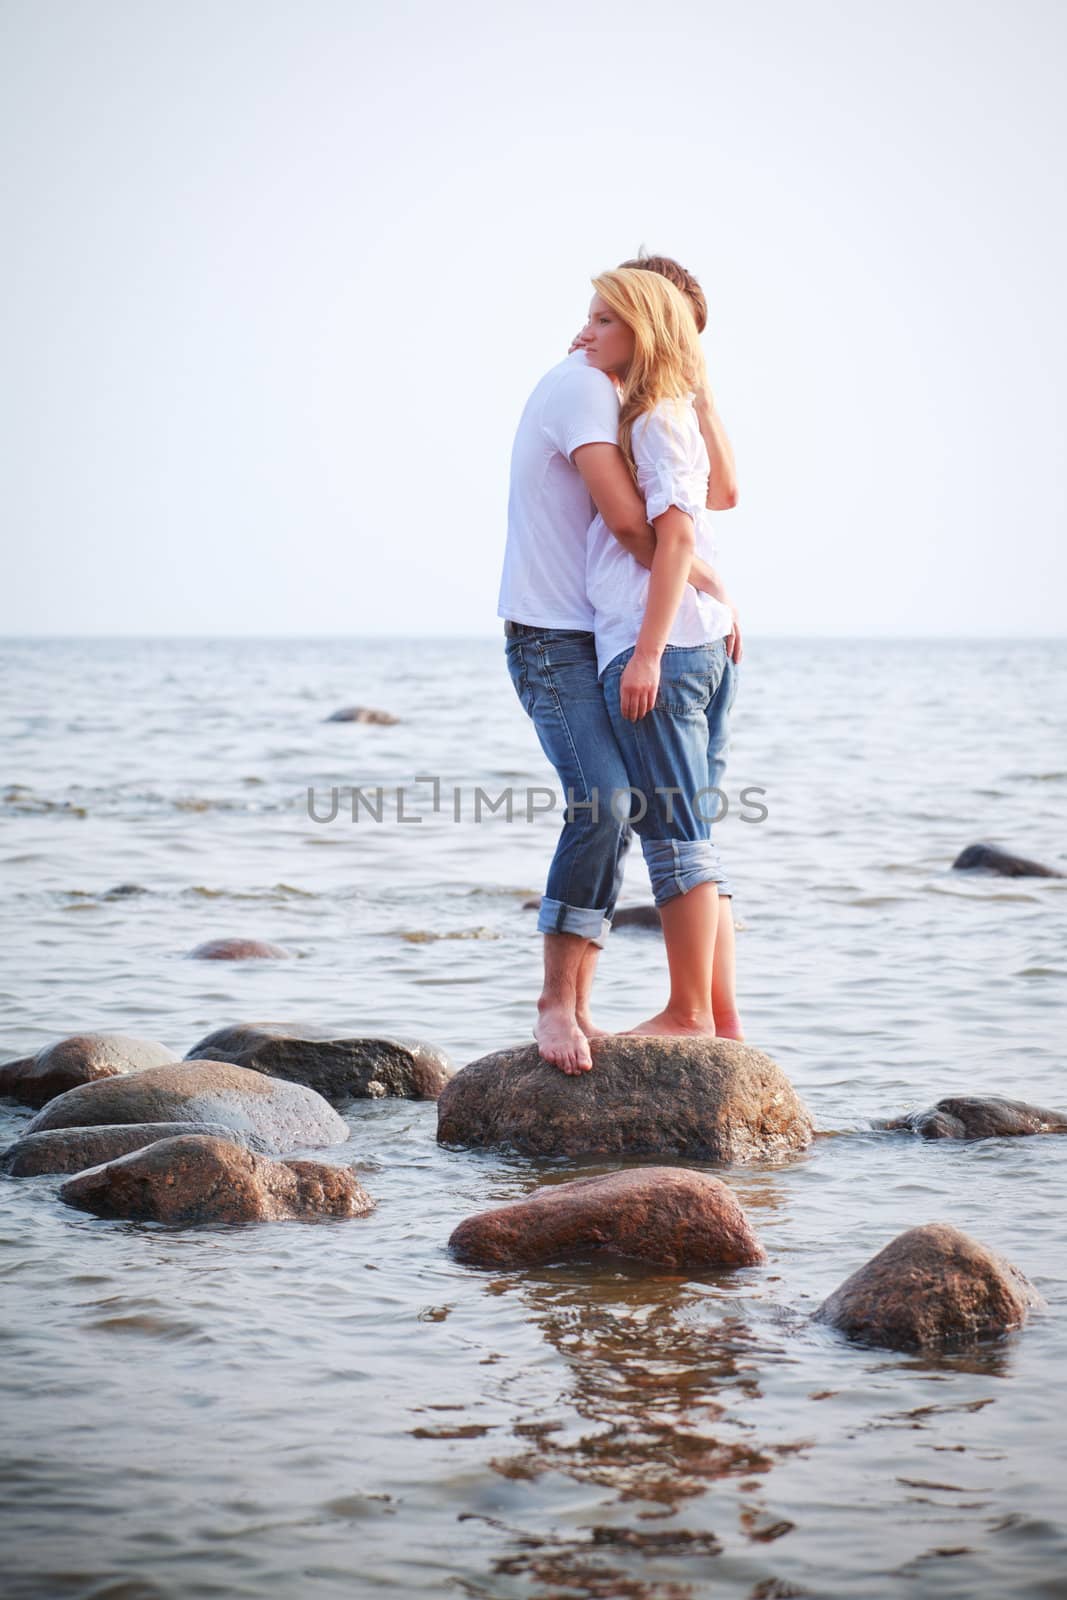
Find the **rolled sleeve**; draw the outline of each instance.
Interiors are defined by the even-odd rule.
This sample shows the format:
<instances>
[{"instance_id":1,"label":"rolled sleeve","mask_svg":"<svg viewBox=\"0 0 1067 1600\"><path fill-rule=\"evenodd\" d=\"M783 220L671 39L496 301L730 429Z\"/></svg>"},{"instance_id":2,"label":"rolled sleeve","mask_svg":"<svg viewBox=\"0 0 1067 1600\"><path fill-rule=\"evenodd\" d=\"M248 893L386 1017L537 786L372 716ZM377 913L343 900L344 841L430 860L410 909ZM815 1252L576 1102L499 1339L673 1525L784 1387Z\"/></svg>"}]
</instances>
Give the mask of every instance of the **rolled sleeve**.
<instances>
[{"instance_id":1,"label":"rolled sleeve","mask_svg":"<svg viewBox=\"0 0 1067 1600\"><path fill-rule=\"evenodd\" d=\"M692 443L689 437L688 418L684 413L671 416L664 408L658 407L640 419L633 431L632 445L640 489L646 501L646 512L650 523L673 505L695 518L699 516L703 503L696 495L693 474Z\"/></svg>"}]
</instances>

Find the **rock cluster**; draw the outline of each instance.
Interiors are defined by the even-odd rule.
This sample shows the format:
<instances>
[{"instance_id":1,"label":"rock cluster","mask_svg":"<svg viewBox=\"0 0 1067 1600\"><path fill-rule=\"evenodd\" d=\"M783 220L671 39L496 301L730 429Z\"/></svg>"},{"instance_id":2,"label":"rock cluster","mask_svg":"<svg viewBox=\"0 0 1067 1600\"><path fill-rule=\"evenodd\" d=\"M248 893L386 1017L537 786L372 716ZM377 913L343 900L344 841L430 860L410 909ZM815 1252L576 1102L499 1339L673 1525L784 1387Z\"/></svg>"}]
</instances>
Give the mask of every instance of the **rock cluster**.
<instances>
[{"instance_id":1,"label":"rock cluster","mask_svg":"<svg viewBox=\"0 0 1067 1600\"><path fill-rule=\"evenodd\" d=\"M932 1107L885 1123L886 1129L906 1129L928 1140L944 1139L967 1140L1067 1132L1067 1114L996 1096L972 1097L944 1097Z\"/></svg>"}]
</instances>

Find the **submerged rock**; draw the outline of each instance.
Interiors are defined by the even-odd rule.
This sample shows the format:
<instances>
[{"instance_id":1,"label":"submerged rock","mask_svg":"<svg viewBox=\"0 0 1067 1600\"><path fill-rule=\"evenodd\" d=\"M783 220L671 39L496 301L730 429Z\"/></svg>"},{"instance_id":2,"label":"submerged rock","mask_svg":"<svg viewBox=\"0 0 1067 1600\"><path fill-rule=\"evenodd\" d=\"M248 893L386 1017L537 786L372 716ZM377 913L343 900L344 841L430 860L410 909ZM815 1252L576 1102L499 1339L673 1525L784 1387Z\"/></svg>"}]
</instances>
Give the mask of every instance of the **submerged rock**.
<instances>
[{"instance_id":1,"label":"submerged rock","mask_svg":"<svg viewBox=\"0 0 1067 1600\"><path fill-rule=\"evenodd\" d=\"M765 1252L732 1190L709 1174L671 1167L643 1167L539 1188L526 1199L467 1218L454 1231L448 1244L460 1260L475 1265L498 1268L535 1265L605 1252L657 1263L670 1268L696 1268L713 1265L750 1265L764 1261Z\"/></svg>"},{"instance_id":2,"label":"submerged rock","mask_svg":"<svg viewBox=\"0 0 1067 1600\"><path fill-rule=\"evenodd\" d=\"M323 720L330 722L350 722L388 726L395 725L401 720L388 712L360 706L353 706L339 709Z\"/></svg>"},{"instance_id":3,"label":"submerged rock","mask_svg":"<svg viewBox=\"0 0 1067 1600\"><path fill-rule=\"evenodd\" d=\"M1067 1114L996 1096L980 1097L950 1097L942 1099L933 1107L881 1124L886 1129L907 1129L929 1140L942 1139L973 1140L997 1137L1067 1132Z\"/></svg>"},{"instance_id":4,"label":"submerged rock","mask_svg":"<svg viewBox=\"0 0 1067 1600\"><path fill-rule=\"evenodd\" d=\"M439 1100L438 1142L472 1146L504 1146L536 1155L680 1155L691 1159L733 1162L780 1156L808 1147L814 1134L810 1116L780 1068L770 1058L746 1044L729 1040L616 1035L592 1040L593 1069L569 1076L543 1060L535 1044L495 1052L463 1068L445 1088Z\"/></svg>"},{"instance_id":5,"label":"submerged rock","mask_svg":"<svg viewBox=\"0 0 1067 1600\"><path fill-rule=\"evenodd\" d=\"M302 1160L279 1162L241 1148L228 1139L189 1134L163 1140L69 1179L60 1187L60 1198L69 1205L106 1217L182 1223L269 1221L327 1216L352 1217L366 1215L375 1205L349 1168Z\"/></svg>"},{"instance_id":6,"label":"submerged rock","mask_svg":"<svg viewBox=\"0 0 1067 1600\"><path fill-rule=\"evenodd\" d=\"M952 863L953 870L968 871L980 871L1012 878L1027 877L1061 878L1065 876L1063 872L983 843L967 846Z\"/></svg>"},{"instance_id":7,"label":"submerged rock","mask_svg":"<svg viewBox=\"0 0 1067 1600\"><path fill-rule=\"evenodd\" d=\"M265 1140L250 1132L227 1128L217 1123L138 1123L54 1129L27 1134L0 1153L0 1170L15 1178L54 1173L71 1173L114 1160L132 1151L146 1147L160 1140L186 1134L202 1134L225 1138L241 1146L266 1154L275 1153Z\"/></svg>"},{"instance_id":8,"label":"submerged rock","mask_svg":"<svg viewBox=\"0 0 1067 1600\"><path fill-rule=\"evenodd\" d=\"M900 1350L954 1349L1009 1332L1025 1323L1030 1309L1044 1304L1040 1295L1018 1269L990 1249L950 1225L935 1222L903 1232L831 1294L815 1312L815 1320L829 1324L858 1342Z\"/></svg>"},{"instance_id":9,"label":"submerged rock","mask_svg":"<svg viewBox=\"0 0 1067 1600\"><path fill-rule=\"evenodd\" d=\"M310 1086L330 1101L338 1102L353 1098L403 1097L417 1099L436 1099L453 1072L446 1056L432 1046L415 1041L344 1036L313 1027L284 1023L246 1023L219 1028L199 1041L189 1053L189 1058L230 1061L273 1077Z\"/></svg>"},{"instance_id":10,"label":"submerged rock","mask_svg":"<svg viewBox=\"0 0 1067 1600\"><path fill-rule=\"evenodd\" d=\"M262 941L251 939L227 938L202 942L187 954L187 959L219 960L290 959L290 952L281 947Z\"/></svg>"},{"instance_id":11,"label":"submerged rock","mask_svg":"<svg viewBox=\"0 0 1067 1600\"><path fill-rule=\"evenodd\" d=\"M36 1054L0 1064L0 1095L37 1108L71 1088L106 1078L138 1072L143 1069L178 1060L176 1053L159 1042L121 1034L84 1033L68 1036L42 1047Z\"/></svg>"},{"instance_id":12,"label":"submerged rock","mask_svg":"<svg viewBox=\"0 0 1067 1600\"><path fill-rule=\"evenodd\" d=\"M144 1070L130 1077L109 1079L70 1090L52 1101L30 1122L27 1133L56 1128L77 1128L125 1123L210 1122L259 1136L271 1148L282 1153L303 1146L329 1146L349 1139L349 1127L327 1101L305 1085L281 1081L230 1063L216 1061L188 1060Z\"/></svg>"}]
</instances>

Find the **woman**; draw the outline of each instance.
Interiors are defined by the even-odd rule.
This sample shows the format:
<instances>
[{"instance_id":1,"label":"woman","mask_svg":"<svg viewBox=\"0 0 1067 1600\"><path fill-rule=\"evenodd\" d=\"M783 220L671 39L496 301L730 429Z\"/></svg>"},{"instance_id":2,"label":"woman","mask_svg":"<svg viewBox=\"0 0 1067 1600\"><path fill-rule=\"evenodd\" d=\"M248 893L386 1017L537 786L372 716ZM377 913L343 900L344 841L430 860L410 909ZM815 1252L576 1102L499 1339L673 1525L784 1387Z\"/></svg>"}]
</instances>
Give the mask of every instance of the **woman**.
<instances>
[{"instance_id":1,"label":"woman","mask_svg":"<svg viewBox=\"0 0 1067 1600\"><path fill-rule=\"evenodd\" d=\"M733 987L733 923L727 901L731 895L710 833L718 810L737 667L726 654L735 619L728 597L702 594L687 583L692 555L715 560L707 504L709 460L693 406L694 391L707 381L696 325L687 299L666 278L640 269L623 268L598 276L582 342L587 362L614 376L620 388L619 442L656 531L657 545L650 572L639 565L596 517L588 532L587 590L593 606L600 681L633 791L631 819L641 841L663 927L670 975L670 996L663 1010L630 1032L742 1037Z\"/></svg>"}]
</instances>

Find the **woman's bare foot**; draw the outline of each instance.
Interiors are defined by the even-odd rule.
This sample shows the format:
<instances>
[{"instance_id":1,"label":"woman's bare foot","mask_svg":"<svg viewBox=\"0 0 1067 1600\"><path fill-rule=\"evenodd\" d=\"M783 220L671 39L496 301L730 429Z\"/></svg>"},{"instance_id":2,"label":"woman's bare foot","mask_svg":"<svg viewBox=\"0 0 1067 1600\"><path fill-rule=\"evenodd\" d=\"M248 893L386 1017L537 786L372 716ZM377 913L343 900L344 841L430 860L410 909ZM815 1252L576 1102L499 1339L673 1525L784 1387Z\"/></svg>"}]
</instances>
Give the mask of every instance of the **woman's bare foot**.
<instances>
[{"instance_id":1,"label":"woman's bare foot","mask_svg":"<svg viewBox=\"0 0 1067 1600\"><path fill-rule=\"evenodd\" d=\"M711 1011L682 1013L672 1011L668 1005L662 1012L627 1031L632 1034L667 1036L687 1036L716 1037L715 1019Z\"/></svg>"},{"instance_id":2,"label":"woman's bare foot","mask_svg":"<svg viewBox=\"0 0 1067 1600\"><path fill-rule=\"evenodd\" d=\"M740 1018L736 1012L724 1013L716 1009L714 1020L717 1037L732 1039L738 1041L744 1041L744 1035Z\"/></svg>"},{"instance_id":3,"label":"woman's bare foot","mask_svg":"<svg viewBox=\"0 0 1067 1600\"><path fill-rule=\"evenodd\" d=\"M575 1075L591 1069L593 1064L587 1037L578 1025L573 1011L560 1007L541 1009L533 1032L542 1058L568 1075Z\"/></svg>"}]
</instances>

